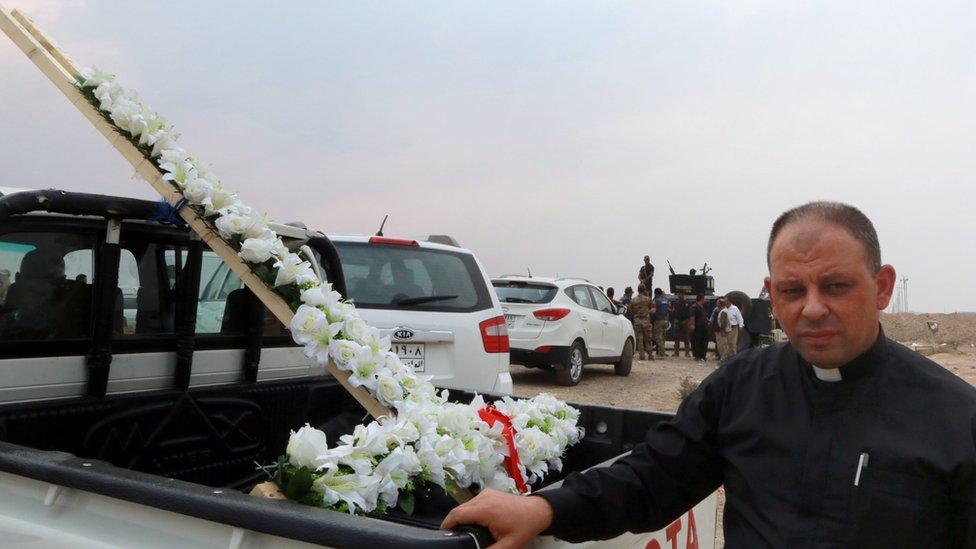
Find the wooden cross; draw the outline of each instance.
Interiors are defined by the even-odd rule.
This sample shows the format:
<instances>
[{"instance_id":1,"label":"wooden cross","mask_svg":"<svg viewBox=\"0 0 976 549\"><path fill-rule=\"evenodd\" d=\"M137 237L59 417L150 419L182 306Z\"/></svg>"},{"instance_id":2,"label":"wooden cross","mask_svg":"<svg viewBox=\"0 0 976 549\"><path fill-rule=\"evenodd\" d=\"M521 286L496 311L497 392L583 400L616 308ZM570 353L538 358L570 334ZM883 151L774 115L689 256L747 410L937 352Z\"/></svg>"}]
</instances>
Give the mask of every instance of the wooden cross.
<instances>
[{"instance_id":1,"label":"wooden cross","mask_svg":"<svg viewBox=\"0 0 976 549\"><path fill-rule=\"evenodd\" d=\"M168 181L163 179L160 169L101 115L98 109L87 100L78 87L84 80L77 65L29 19L17 10L8 11L0 5L0 27L40 70L132 166L137 174L151 185L168 203L175 206L184 196ZM179 214L196 234L239 276L241 280L286 327L290 325L294 312L288 304L265 284L221 237L192 208L180 208ZM373 417L392 416L391 412L363 387L353 387L348 380L351 374L338 369L331 359L327 362L327 370ZM467 490L450 490L457 501L466 501L472 496Z\"/></svg>"}]
</instances>

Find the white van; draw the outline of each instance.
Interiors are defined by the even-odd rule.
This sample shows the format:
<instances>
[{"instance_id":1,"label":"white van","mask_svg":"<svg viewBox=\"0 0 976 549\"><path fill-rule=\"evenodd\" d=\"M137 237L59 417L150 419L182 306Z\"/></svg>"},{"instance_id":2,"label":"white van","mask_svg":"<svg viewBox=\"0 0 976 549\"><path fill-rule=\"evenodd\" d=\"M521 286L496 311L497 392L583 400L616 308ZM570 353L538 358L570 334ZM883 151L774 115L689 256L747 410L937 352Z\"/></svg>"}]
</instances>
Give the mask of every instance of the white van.
<instances>
[{"instance_id":1,"label":"white van","mask_svg":"<svg viewBox=\"0 0 976 549\"><path fill-rule=\"evenodd\" d=\"M512 380L509 371L509 337L499 301L482 266L471 251L452 245L420 240L372 236L328 235L338 252L348 295L366 321L391 337L393 348L405 363L422 375L431 376L435 386L504 394L511 394ZM208 279L206 263L202 280L210 280L201 287L200 310L210 312L211 319L201 312L199 322L220 326L227 294L241 286L239 279L222 262L214 261L215 269ZM274 227L281 232L287 232L289 227Z\"/></svg>"}]
</instances>

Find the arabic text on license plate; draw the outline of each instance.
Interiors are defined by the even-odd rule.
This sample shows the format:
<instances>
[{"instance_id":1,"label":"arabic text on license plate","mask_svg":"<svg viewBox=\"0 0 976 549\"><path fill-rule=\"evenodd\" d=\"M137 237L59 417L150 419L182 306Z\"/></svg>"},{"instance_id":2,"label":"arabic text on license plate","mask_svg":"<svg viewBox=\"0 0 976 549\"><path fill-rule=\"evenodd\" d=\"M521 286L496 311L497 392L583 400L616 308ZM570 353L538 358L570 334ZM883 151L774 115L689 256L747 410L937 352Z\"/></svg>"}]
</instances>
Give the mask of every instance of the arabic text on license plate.
<instances>
[{"instance_id":1,"label":"arabic text on license plate","mask_svg":"<svg viewBox=\"0 0 976 549\"><path fill-rule=\"evenodd\" d=\"M518 315L513 315L508 314L504 315L507 327L509 328L513 327L518 317Z\"/></svg>"},{"instance_id":2,"label":"arabic text on license plate","mask_svg":"<svg viewBox=\"0 0 976 549\"><path fill-rule=\"evenodd\" d=\"M421 343L392 343L393 350L404 365L410 367L417 372L425 372L425 344Z\"/></svg>"}]
</instances>

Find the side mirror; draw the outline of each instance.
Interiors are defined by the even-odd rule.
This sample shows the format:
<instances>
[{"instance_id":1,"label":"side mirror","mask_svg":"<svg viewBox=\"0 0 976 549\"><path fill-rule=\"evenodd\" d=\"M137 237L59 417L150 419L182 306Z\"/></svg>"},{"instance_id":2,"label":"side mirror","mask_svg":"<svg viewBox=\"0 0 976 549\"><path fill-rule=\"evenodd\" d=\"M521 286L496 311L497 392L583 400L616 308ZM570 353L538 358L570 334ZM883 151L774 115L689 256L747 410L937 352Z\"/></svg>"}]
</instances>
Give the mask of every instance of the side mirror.
<instances>
[{"instance_id":1,"label":"side mirror","mask_svg":"<svg viewBox=\"0 0 976 549\"><path fill-rule=\"evenodd\" d=\"M616 314L620 315L624 315L627 311L627 307L625 305L621 305L616 307Z\"/></svg>"}]
</instances>

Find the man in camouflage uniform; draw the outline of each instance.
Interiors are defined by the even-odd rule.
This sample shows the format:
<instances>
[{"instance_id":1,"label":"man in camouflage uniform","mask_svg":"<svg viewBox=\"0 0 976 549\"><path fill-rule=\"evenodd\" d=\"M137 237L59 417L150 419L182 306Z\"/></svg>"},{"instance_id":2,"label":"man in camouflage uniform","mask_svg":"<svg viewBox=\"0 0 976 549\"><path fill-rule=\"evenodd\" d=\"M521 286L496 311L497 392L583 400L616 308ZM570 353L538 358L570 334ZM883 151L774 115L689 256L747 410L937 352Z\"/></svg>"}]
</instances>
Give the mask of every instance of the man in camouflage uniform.
<instances>
[{"instance_id":1,"label":"man in camouflage uniform","mask_svg":"<svg viewBox=\"0 0 976 549\"><path fill-rule=\"evenodd\" d=\"M654 303L648 295L645 286L639 285L637 296L632 299L628 306L628 312L632 314L636 340L636 349L639 360L645 360L645 353L652 360L654 360L652 341L652 326L650 318L654 311Z\"/></svg>"}]
</instances>

